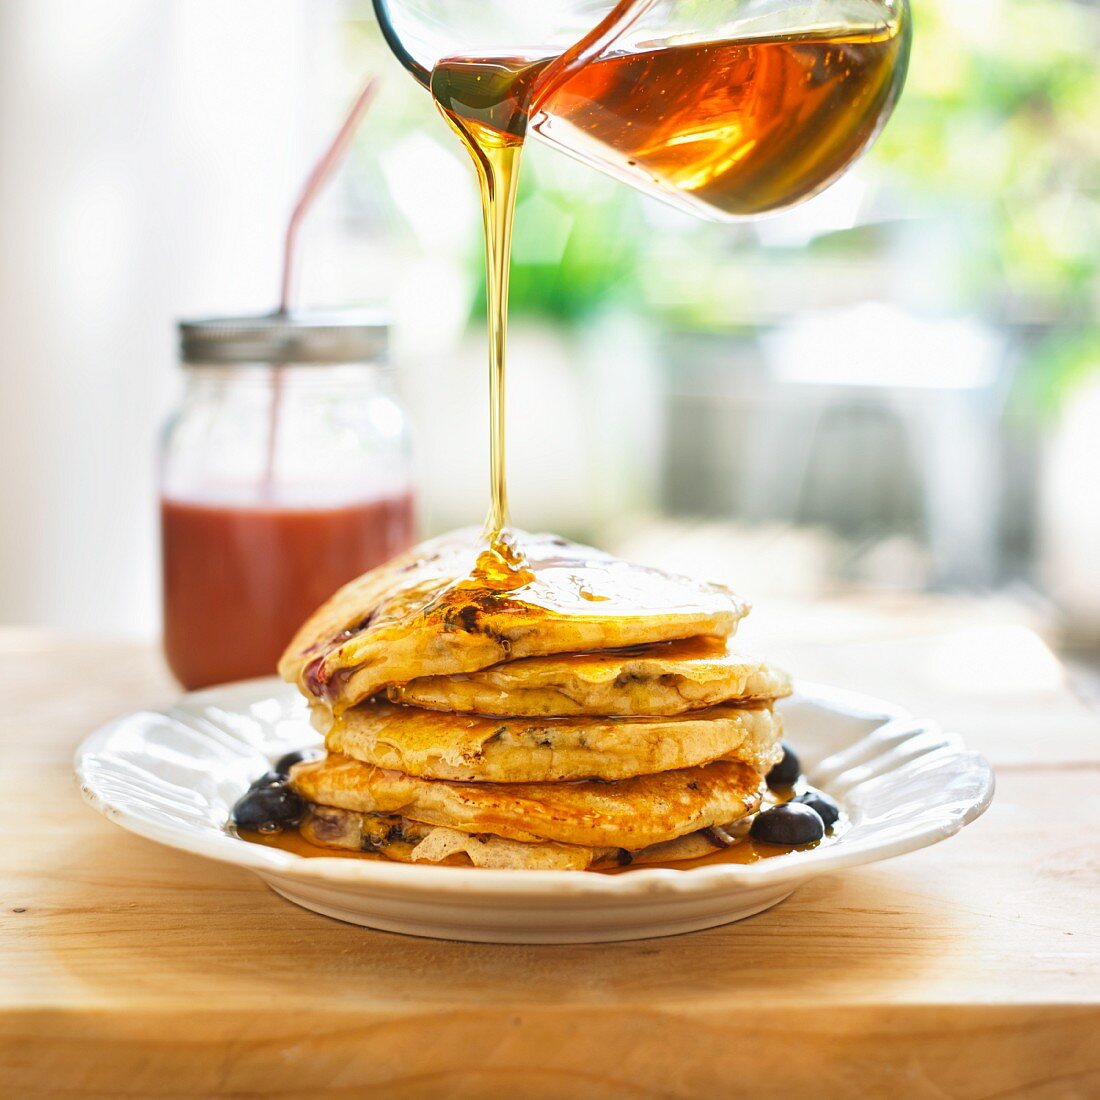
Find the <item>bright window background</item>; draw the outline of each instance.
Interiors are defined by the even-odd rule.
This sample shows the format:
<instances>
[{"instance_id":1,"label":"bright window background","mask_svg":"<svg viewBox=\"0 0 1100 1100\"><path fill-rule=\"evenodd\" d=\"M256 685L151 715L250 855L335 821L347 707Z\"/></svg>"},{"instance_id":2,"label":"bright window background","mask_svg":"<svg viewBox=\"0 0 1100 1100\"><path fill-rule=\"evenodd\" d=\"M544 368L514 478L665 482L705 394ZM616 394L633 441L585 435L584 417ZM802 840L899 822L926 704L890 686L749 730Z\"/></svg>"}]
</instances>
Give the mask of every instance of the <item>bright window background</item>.
<instances>
[{"instance_id":1,"label":"bright window background","mask_svg":"<svg viewBox=\"0 0 1100 1100\"><path fill-rule=\"evenodd\" d=\"M914 0L915 44L906 93L878 146L845 180L801 209L735 228L693 221L535 145L525 162L512 281L511 463L516 520L656 556L704 539L714 567L757 597L907 589L1015 590L1052 602L1071 634L1100 637L1100 196L1100 11L1069 0ZM176 389L173 322L178 316L269 309L277 286L280 229L301 177L368 71L385 82L344 173L309 223L300 288L303 305L388 301L394 315L399 381L417 432L424 531L478 521L486 504L486 409L479 225L471 172L449 131L381 44L366 3L337 0L87 0L5 0L0 7L0 463L0 621L153 633L157 623L154 440Z\"/></svg>"}]
</instances>

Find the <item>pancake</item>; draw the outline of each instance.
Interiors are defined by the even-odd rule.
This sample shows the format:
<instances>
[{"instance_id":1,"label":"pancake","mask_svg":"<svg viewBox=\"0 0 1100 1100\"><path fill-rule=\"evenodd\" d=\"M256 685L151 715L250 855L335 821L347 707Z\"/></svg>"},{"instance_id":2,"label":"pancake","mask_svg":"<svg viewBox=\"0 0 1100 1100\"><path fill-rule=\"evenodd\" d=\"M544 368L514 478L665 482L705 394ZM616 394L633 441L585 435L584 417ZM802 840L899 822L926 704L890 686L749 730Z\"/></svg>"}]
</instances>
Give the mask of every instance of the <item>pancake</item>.
<instances>
[{"instance_id":1,"label":"pancake","mask_svg":"<svg viewBox=\"0 0 1100 1100\"><path fill-rule=\"evenodd\" d=\"M297 684L305 695L339 712L393 685L424 677L473 672L512 658L616 648L701 635L728 636L749 607L728 589L622 561L603 552L550 535L517 535L527 561L521 568L487 552L478 556L479 536L467 529L426 542L346 585L309 618L289 645L278 666L281 677Z\"/></svg>"},{"instance_id":2,"label":"pancake","mask_svg":"<svg viewBox=\"0 0 1100 1100\"><path fill-rule=\"evenodd\" d=\"M597 864L674 862L706 855L716 850L716 843L699 831L628 854L619 849L559 844L551 842L519 842L488 834L473 835L445 827L423 825L403 817L367 814L323 806L313 806L299 828L304 839L317 846L346 850L372 852L402 863L467 863L480 868L546 870L585 870Z\"/></svg>"},{"instance_id":3,"label":"pancake","mask_svg":"<svg viewBox=\"0 0 1100 1100\"><path fill-rule=\"evenodd\" d=\"M676 715L725 702L772 701L791 692L789 677L761 661L733 653L724 639L704 637L672 641L630 650L535 657L501 663L475 672L446 676L422 677L388 688L390 701L439 711L514 716L629 715Z\"/></svg>"},{"instance_id":4,"label":"pancake","mask_svg":"<svg viewBox=\"0 0 1100 1100\"><path fill-rule=\"evenodd\" d=\"M763 773L780 759L781 718L768 707L747 708L725 704L673 717L629 717L515 718L449 714L375 701L361 704L332 721L326 709L317 708L314 720L326 729L326 749L375 766L423 778L496 783L539 782L587 779L617 780L703 764L720 758L741 760Z\"/></svg>"},{"instance_id":5,"label":"pancake","mask_svg":"<svg viewBox=\"0 0 1100 1100\"><path fill-rule=\"evenodd\" d=\"M413 777L332 754L323 759L294 765L290 783L307 802L365 813L399 815L423 824L443 826L471 834L487 833L522 842L550 841L596 848L621 848L632 851L669 841L703 828L731 823L758 809L761 798L761 777L750 765L727 761L607 783L595 779L568 783L462 783Z\"/></svg>"},{"instance_id":6,"label":"pancake","mask_svg":"<svg viewBox=\"0 0 1100 1100\"><path fill-rule=\"evenodd\" d=\"M373 815L324 806L313 806L300 826L301 836L315 845L349 850L376 852L395 862L414 863L468 862L477 867L517 869L562 870L585 870L594 863L614 857L617 850L542 842L520 842L486 834L473 835L446 827L426 825L396 816Z\"/></svg>"}]
</instances>

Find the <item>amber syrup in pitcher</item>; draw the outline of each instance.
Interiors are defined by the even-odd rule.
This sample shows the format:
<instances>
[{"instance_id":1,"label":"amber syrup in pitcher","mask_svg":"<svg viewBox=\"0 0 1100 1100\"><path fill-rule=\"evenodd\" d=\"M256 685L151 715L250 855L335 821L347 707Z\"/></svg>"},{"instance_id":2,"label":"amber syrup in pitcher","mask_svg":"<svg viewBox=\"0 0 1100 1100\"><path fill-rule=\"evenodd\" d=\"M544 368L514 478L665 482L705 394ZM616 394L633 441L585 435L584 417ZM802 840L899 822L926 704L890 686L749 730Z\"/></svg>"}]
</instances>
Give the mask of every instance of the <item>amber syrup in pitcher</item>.
<instances>
[{"instance_id":1,"label":"amber syrup in pitcher","mask_svg":"<svg viewBox=\"0 0 1100 1100\"><path fill-rule=\"evenodd\" d=\"M598 154L605 165L610 158L622 175L704 215L752 216L785 207L818 192L841 173L870 142L889 113L904 80L909 33L908 24L679 45L609 56L550 75L538 98L531 126L543 137L583 158Z\"/></svg>"}]
</instances>

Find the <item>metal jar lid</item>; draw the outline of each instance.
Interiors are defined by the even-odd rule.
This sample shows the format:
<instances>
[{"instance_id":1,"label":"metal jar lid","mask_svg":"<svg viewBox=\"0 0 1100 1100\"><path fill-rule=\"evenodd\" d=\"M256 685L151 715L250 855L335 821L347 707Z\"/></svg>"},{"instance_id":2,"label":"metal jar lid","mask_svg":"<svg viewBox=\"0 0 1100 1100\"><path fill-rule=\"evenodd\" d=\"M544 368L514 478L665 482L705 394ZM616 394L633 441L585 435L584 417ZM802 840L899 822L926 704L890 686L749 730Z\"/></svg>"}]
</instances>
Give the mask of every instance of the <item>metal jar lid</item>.
<instances>
[{"instance_id":1,"label":"metal jar lid","mask_svg":"<svg viewBox=\"0 0 1100 1100\"><path fill-rule=\"evenodd\" d=\"M277 313L259 316L221 317L179 322L181 360L188 365L255 364L340 364L375 361L386 355L390 323L382 313L369 311L342 311L327 313Z\"/></svg>"}]
</instances>

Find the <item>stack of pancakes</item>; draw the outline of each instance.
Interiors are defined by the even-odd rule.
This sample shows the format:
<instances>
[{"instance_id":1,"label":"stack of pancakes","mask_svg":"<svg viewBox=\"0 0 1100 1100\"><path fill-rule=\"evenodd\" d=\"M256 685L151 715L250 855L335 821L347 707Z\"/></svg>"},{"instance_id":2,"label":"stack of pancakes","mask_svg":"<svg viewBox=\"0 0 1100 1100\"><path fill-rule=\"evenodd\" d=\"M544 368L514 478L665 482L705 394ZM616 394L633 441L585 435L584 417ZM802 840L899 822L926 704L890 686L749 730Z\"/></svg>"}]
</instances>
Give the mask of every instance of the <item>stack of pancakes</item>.
<instances>
[{"instance_id":1,"label":"stack of pancakes","mask_svg":"<svg viewBox=\"0 0 1100 1100\"><path fill-rule=\"evenodd\" d=\"M696 857L728 841L725 830L758 810L765 787L761 778L780 757L781 723L771 704L791 690L784 674L732 651L727 642L749 607L728 589L644 568L556 537L519 535L525 561L514 574L485 571L472 533L460 532L423 544L342 588L304 624L280 661L280 673L308 696L315 724L326 736L327 756L295 766L290 782L310 806L300 831L316 845L377 852L400 861L464 863L490 867L576 869L636 861L668 861Z\"/></svg>"}]
</instances>

